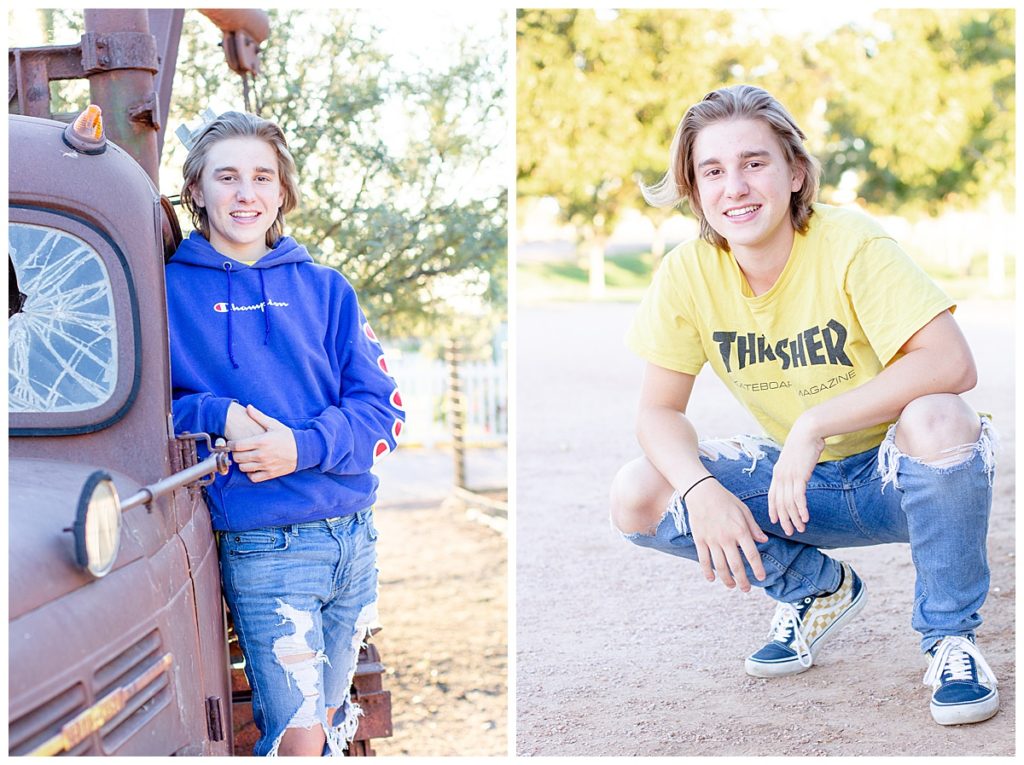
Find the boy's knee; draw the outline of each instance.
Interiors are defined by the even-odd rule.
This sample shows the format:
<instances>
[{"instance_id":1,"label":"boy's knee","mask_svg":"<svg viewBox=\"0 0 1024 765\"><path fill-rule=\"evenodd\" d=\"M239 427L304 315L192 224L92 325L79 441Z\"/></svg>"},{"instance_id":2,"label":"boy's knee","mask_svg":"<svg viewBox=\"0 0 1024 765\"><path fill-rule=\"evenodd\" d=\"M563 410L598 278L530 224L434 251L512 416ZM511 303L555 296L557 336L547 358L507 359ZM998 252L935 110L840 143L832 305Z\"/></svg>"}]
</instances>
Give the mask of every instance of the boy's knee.
<instances>
[{"instance_id":1,"label":"boy's knee","mask_svg":"<svg viewBox=\"0 0 1024 765\"><path fill-rule=\"evenodd\" d=\"M672 488L644 457L629 463L619 470L612 483L609 498L610 519L614 527L623 534L652 533L664 512L672 493Z\"/></svg>"},{"instance_id":2,"label":"boy's knee","mask_svg":"<svg viewBox=\"0 0 1024 765\"><path fill-rule=\"evenodd\" d=\"M623 533L628 533L625 529L630 526L630 519L634 512L634 503L624 476L627 468L623 467L616 475L612 483L609 495L609 515L613 526Z\"/></svg>"},{"instance_id":3,"label":"boy's knee","mask_svg":"<svg viewBox=\"0 0 1024 765\"><path fill-rule=\"evenodd\" d=\"M902 411L895 432L896 446L906 455L923 459L935 456L942 451L963 445L972 444L978 440L981 429L980 417L956 394L931 394L911 401Z\"/></svg>"}]
</instances>

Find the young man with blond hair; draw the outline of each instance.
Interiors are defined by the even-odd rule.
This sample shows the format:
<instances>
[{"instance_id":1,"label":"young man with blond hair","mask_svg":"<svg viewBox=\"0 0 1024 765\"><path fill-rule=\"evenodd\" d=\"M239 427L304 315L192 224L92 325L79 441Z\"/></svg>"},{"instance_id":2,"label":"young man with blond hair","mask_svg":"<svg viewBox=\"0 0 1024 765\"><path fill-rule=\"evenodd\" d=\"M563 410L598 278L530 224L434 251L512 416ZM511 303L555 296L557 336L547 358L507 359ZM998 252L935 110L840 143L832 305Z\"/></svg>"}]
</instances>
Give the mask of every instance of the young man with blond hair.
<instances>
[{"instance_id":1,"label":"young man with blond hair","mask_svg":"<svg viewBox=\"0 0 1024 765\"><path fill-rule=\"evenodd\" d=\"M851 620L866 603L866 586L850 565L824 555L825 549L909 541L917 576L912 622L927 658L932 718L943 725L983 721L998 712L997 681L974 641L989 583L986 541L994 468L992 427L958 396L976 384L976 370L968 344L952 316L953 303L873 220L859 212L816 203L820 168L802 144L805 136L781 104L762 89L744 85L717 89L687 111L673 140L669 170L660 184L644 190L649 203L665 206L687 199L700 222L701 238L681 245L664 259L627 335L630 348L647 361L636 431L645 456L622 467L611 489L612 522L633 543L695 560L706 578L746 591L757 585L777 602L768 642L745 660L746 672L759 678L795 674L810 668L824 643ZM720 441L700 441L686 414L696 374L707 362L767 434Z\"/></svg>"}]
</instances>

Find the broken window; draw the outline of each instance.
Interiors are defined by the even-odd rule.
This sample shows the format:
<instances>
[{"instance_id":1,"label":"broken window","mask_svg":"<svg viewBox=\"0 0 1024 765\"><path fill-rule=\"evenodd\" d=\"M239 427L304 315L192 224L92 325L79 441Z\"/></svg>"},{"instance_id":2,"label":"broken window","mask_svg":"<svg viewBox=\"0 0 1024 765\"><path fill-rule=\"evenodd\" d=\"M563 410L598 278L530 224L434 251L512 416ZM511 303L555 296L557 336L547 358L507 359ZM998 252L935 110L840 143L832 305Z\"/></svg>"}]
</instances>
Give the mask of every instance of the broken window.
<instances>
[{"instance_id":1,"label":"broken window","mask_svg":"<svg viewBox=\"0 0 1024 765\"><path fill-rule=\"evenodd\" d=\"M9 412L70 412L90 409L108 400L113 393L117 378L117 342L111 282L106 268L97 252L83 240L68 233L42 226L12 223L9 227L9 256L21 297L18 311L9 313Z\"/></svg>"}]
</instances>

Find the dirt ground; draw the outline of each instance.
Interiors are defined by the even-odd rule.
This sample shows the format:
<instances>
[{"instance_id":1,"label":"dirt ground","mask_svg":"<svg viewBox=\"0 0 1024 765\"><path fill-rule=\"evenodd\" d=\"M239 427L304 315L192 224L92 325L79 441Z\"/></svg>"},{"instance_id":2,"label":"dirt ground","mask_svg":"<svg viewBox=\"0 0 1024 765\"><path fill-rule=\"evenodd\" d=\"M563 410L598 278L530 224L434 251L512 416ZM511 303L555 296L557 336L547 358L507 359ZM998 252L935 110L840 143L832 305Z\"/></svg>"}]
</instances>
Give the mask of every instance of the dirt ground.
<instances>
[{"instance_id":1,"label":"dirt ground","mask_svg":"<svg viewBox=\"0 0 1024 765\"><path fill-rule=\"evenodd\" d=\"M451 456L414 449L398 450L376 470L382 479L381 499L374 512L378 530L379 606L383 629L374 638L387 668L383 686L392 693L393 737L373 740L372 745L380 756L505 755L508 751L507 536L470 519L459 504L444 500L450 475Z\"/></svg>"},{"instance_id":2,"label":"dirt ground","mask_svg":"<svg viewBox=\"0 0 1024 765\"><path fill-rule=\"evenodd\" d=\"M1014 382L1013 305L1008 303L962 303L956 314L979 362L980 384L966 398L978 409L991 412L1002 439L989 538L991 587L977 639L999 680L1001 712L989 721L971 726L938 727L928 712L929 689L920 684L926 667L910 624L914 574L907 544L835 551L853 564L867 584L869 600L862 614L827 646L813 669L799 676L766 680L746 676L742 659L764 642L774 605L757 589L746 595L703 580L695 564L621 542L607 522L607 491L617 467L640 453L633 432L642 363L626 350L621 339L636 307L624 304L522 305L518 311L516 555L517 699L516 751L521 755L1013 755L1015 735ZM754 424L712 374L699 375L690 412L702 436L727 436L750 431Z\"/></svg>"}]
</instances>

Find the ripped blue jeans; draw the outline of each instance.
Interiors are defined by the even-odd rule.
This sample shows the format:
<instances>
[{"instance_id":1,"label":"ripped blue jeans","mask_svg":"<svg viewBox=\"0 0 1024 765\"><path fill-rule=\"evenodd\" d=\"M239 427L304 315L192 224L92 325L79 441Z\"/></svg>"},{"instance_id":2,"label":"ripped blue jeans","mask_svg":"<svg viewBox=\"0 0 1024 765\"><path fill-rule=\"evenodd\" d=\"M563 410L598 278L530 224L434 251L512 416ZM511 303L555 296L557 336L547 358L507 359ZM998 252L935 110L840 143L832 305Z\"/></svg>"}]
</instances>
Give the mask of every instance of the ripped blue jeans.
<instances>
[{"instance_id":1,"label":"ripped blue jeans","mask_svg":"<svg viewBox=\"0 0 1024 765\"><path fill-rule=\"evenodd\" d=\"M245 659L245 670L252 692L253 718L262 735L253 749L255 755L276 755L286 728L322 726L326 733L325 753L341 756L355 734L361 709L350 700L350 688L364 639L377 620L376 532L370 508L348 516L281 527L270 527L241 532L221 532L219 547L223 589ZM328 725L326 709L338 709Z\"/></svg>"},{"instance_id":2,"label":"ripped blue jeans","mask_svg":"<svg viewBox=\"0 0 1024 765\"><path fill-rule=\"evenodd\" d=\"M780 524L769 521L767 496L780 446L766 439L754 438L700 442L700 459L720 483L747 506L769 541L757 544L767 579L757 580L744 559L748 580L777 601L791 602L834 590L839 584L839 562L823 554L823 549L909 542L916 575L912 628L921 634L921 651L926 651L946 635L973 637L982 620L978 613L987 596L989 582L986 543L995 462L992 428L984 417L978 442L948 450L941 461L927 464L900 453L894 443L894 425L880 447L837 461L818 463L808 483L805 497L810 518L805 530L787 537ZM624 535L630 542L697 561L696 549L690 533L687 509L676 493L653 534L643 532Z\"/></svg>"}]
</instances>

